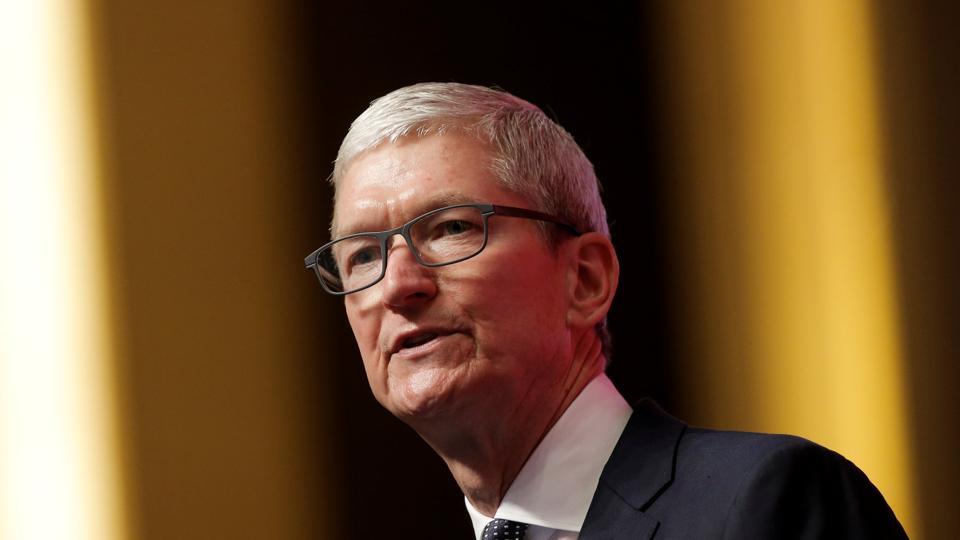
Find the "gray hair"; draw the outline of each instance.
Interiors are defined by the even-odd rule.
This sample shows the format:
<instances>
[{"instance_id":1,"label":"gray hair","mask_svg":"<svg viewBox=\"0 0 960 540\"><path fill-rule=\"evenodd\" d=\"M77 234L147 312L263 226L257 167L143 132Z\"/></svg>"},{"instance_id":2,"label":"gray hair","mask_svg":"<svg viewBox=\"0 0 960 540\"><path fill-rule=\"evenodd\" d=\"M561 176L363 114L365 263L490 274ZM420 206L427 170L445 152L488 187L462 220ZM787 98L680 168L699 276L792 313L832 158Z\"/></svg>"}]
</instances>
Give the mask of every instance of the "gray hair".
<instances>
[{"instance_id":1,"label":"gray hair","mask_svg":"<svg viewBox=\"0 0 960 540\"><path fill-rule=\"evenodd\" d=\"M536 210L558 216L583 232L593 231L609 236L606 212L600 196L600 186L592 165L571 135L534 105L502 90L457 83L421 83L396 90L374 101L352 124L340 147L330 179L335 189L353 160L384 143L391 143L410 135L420 137L454 131L470 134L489 146L491 153L491 169L504 187L524 197ZM597 325L597 332L603 344L603 353L609 363L611 348L611 339L604 320ZM556 228L545 224L543 231L554 231L546 237L552 245L557 241Z\"/></svg>"}]
</instances>

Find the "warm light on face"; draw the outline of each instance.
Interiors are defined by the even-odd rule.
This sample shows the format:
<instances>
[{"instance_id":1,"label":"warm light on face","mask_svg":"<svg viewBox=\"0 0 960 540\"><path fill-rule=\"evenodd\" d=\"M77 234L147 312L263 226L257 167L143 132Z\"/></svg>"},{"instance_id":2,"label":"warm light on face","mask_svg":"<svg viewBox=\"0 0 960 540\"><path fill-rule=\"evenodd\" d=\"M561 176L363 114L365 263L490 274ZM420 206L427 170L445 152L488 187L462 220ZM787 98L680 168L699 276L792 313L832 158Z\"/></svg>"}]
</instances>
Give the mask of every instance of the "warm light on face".
<instances>
[{"instance_id":1,"label":"warm light on face","mask_svg":"<svg viewBox=\"0 0 960 540\"><path fill-rule=\"evenodd\" d=\"M89 46L80 2L65 0L1 0L0 5L0 539L108 539L121 537L122 529L109 368L111 358L106 331L106 304L97 194L97 177L91 108Z\"/></svg>"}]
</instances>

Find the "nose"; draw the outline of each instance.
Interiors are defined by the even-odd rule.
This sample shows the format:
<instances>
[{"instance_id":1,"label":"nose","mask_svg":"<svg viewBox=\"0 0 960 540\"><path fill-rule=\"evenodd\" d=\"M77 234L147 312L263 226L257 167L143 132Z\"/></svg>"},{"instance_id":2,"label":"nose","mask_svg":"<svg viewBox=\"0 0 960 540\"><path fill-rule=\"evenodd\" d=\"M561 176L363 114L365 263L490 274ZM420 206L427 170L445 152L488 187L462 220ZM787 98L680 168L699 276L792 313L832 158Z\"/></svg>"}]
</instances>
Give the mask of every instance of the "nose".
<instances>
[{"instance_id":1,"label":"nose","mask_svg":"<svg viewBox=\"0 0 960 540\"><path fill-rule=\"evenodd\" d=\"M388 248L387 267L381 284L382 288L382 301L387 308L395 311L418 306L427 302L436 295L437 289L433 270L418 263L409 245L403 239L399 239Z\"/></svg>"}]
</instances>

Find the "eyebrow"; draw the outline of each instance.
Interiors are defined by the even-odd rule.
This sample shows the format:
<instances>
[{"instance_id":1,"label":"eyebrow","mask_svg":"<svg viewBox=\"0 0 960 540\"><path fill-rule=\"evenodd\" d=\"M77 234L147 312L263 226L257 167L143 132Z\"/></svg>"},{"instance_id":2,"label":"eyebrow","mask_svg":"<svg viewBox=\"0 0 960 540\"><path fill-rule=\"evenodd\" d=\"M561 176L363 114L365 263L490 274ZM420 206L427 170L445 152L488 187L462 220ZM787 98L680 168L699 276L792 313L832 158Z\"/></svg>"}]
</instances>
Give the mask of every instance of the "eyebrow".
<instances>
[{"instance_id":1,"label":"eyebrow","mask_svg":"<svg viewBox=\"0 0 960 540\"><path fill-rule=\"evenodd\" d=\"M450 206L461 204L484 203L489 201L480 201L473 197L457 192L451 192L447 191L434 194L416 203L412 208L411 215L407 217L404 223L416 217L435 209ZM331 230L331 238L334 239L359 233L374 232L379 232L386 229L373 230L360 224L361 225L352 225L347 228L338 228Z\"/></svg>"}]
</instances>

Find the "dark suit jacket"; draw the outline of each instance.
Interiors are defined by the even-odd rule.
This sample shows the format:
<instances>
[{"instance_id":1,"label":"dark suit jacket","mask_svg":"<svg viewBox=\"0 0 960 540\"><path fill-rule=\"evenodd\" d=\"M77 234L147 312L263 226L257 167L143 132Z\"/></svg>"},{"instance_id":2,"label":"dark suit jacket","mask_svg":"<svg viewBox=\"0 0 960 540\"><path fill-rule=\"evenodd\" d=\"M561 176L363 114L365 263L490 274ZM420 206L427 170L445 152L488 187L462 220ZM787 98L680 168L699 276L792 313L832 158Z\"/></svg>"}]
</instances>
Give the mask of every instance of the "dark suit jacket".
<instances>
[{"instance_id":1,"label":"dark suit jacket","mask_svg":"<svg viewBox=\"0 0 960 540\"><path fill-rule=\"evenodd\" d=\"M799 437L694 429L661 411L652 401L643 401L635 409L602 474L580 534L580 540L631 539L667 539L906 538L905 533L882 496L857 467L838 454Z\"/></svg>"}]
</instances>

